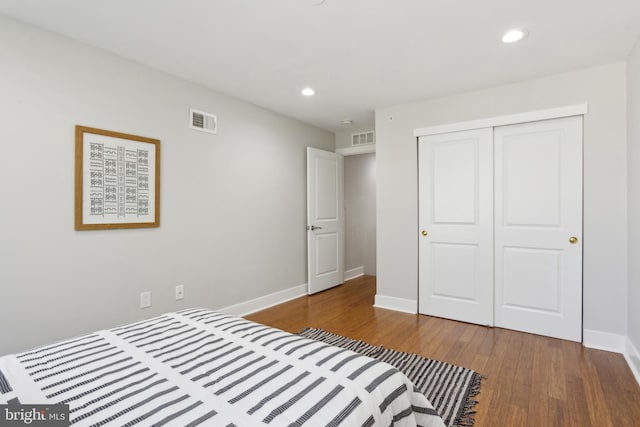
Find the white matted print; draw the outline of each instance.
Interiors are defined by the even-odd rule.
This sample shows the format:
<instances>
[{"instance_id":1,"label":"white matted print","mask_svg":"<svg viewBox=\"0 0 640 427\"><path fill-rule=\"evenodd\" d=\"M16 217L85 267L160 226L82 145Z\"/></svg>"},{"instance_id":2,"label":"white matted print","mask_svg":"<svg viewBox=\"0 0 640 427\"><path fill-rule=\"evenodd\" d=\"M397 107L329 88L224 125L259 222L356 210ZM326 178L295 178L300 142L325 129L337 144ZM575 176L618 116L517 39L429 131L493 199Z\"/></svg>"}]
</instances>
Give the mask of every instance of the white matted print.
<instances>
[{"instance_id":1,"label":"white matted print","mask_svg":"<svg viewBox=\"0 0 640 427\"><path fill-rule=\"evenodd\" d=\"M76 125L76 164L75 226L78 230L159 227L159 196L160 144L159 140Z\"/></svg>"}]
</instances>

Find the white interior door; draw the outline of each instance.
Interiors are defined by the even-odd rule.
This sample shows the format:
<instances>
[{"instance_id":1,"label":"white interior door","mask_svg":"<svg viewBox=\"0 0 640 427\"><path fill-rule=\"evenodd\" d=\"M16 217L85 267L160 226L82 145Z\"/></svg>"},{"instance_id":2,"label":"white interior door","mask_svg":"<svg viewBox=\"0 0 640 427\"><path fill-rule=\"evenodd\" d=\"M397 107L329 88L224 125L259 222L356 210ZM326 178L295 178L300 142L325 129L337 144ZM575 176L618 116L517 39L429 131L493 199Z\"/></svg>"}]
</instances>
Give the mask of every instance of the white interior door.
<instances>
[{"instance_id":1,"label":"white interior door","mask_svg":"<svg viewBox=\"0 0 640 427\"><path fill-rule=\"evenodd\" d=\"M419 249L419 313L486 325L493 325L493 183L492 128L420 137L419 142L419 220L420 226Z\"/></svg>"},{"instance_id":2,"label":"white interior door","mask_svg":"<svg viewBox=\"0 0 640 427\"><path fill-rule=\"evenodd\" d=\"M495 165L495 326L581 342L582 333L582 116L578 116L495 128L494 139Z\"/></svg>"},{"instance_id":3,"label":"white interior door","mask_svg":"<svg viewBox=\"0 0 640 427\"><path fill-rule=\"evenodd\" d=\"M342 155L308 147L307 152L307 220L308 260L308 293L312 294L343 283L344 269L343 251L344 221L343 196L344 180L344 163Z\"/></svg>"}]
</instances>

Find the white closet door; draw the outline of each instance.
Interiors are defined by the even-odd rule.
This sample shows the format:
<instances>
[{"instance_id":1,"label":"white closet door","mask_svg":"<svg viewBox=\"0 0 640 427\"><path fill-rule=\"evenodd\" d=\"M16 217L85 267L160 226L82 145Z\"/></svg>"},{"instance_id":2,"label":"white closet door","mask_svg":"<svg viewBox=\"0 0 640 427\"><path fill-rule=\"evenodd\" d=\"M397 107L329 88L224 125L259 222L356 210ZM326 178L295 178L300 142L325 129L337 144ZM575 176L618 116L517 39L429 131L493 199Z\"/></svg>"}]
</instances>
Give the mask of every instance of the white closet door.
<instances>
[{"instance_id":1,"label":"white closet door","mask_svg":"<svg viewBox=\"0 0 640 427\"><path fill-rule=\"evenodd\" d=\"M419 313L486 325L493 325L493 183L492 128L421 137L419 141Z\"/></svg>"},{"instance_id":2,"label":"white closet door","mask_svg":"<svg viewBox=\"0 0 640 427\"><path fill-rule=\"evenodd\" d=\"M581 342L582 320L582 116L494 128L495 192L495 326Z\"/></svg>"}]
</instances>

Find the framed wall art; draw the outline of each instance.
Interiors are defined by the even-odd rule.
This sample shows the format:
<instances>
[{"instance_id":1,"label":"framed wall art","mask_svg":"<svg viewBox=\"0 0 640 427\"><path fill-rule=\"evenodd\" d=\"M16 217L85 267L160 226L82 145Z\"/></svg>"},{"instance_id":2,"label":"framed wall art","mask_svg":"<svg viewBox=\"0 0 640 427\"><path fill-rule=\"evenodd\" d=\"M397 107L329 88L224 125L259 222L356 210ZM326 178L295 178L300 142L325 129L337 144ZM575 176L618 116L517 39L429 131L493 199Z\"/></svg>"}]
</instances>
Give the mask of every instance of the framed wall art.
<instances>
[{"instance_id":1,"label":"framed wall art","mask_svg":"<svg viewBox=\"0 0 640 427\"><path fill-rule=\"evenodd\" d=\"M89 230L160 227L160 140L82 126L76 126L75 179L75 230Z\"/></svg>"}]
</instances>

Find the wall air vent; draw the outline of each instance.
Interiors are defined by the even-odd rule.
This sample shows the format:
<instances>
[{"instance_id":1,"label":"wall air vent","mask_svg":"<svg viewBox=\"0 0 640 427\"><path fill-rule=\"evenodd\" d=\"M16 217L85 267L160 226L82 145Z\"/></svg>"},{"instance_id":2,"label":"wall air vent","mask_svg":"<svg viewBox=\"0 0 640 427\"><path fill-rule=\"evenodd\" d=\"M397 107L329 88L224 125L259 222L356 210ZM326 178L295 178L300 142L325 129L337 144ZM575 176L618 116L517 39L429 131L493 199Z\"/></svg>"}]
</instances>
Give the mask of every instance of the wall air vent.
<instances>
[{"instance_id":1,"label":"wall air vent","mask_svg":"<svg viewBox=\"0 0 640 427\"><path fill-rule=\"evenodd\" d=\"M215 115L194 109L190 109L190 128L193 129L215 134L217 133L217 119Z\"/></svg>"},{"instance_id":2,"label":"wall air vent","mask_svg":"<svg viewBox=\"0 0 640 427\"><path fill-rule=\"evenodd\" d=\"M359 133L352 134L352 146L358 146L371 144L375 144L375 131L367 131Z\"/></svg>"}]
</instances>

